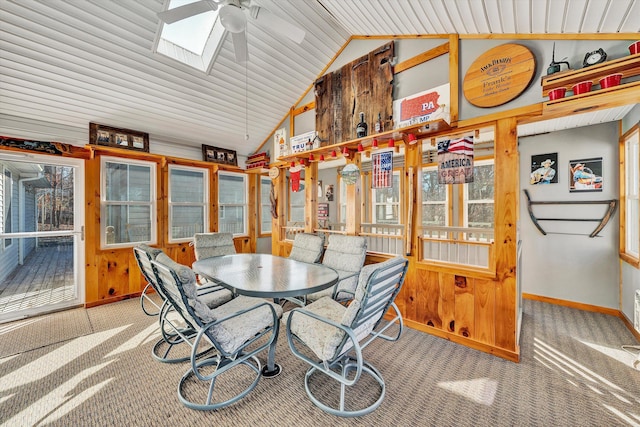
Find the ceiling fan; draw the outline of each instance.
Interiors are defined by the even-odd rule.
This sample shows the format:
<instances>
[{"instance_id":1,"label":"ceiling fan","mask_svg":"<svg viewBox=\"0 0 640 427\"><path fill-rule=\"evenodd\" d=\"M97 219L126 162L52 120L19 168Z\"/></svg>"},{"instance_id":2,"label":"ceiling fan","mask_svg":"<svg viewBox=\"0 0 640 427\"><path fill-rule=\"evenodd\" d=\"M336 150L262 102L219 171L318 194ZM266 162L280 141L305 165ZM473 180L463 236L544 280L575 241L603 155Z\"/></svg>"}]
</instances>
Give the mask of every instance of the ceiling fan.
<instances>
[{"instance_id":1,"label":"ceiling fan","mask_svg":"<svg viewBox=\"0 0 640 427\"><path fill-rule=\"evenodd\" d=\"M296 25L275 15L265 8L252 4L252 0L200 0L185 5L159 12L158 16L165 24L170 24L186 18L210 11L219 10L218 15L221 25L231 34L236 60L239 63L247 62L248 57L246 31L248 15L253 19L262 23L267 27L299 44L305 38L305 31Z\"/></svg>"}]
</instances>

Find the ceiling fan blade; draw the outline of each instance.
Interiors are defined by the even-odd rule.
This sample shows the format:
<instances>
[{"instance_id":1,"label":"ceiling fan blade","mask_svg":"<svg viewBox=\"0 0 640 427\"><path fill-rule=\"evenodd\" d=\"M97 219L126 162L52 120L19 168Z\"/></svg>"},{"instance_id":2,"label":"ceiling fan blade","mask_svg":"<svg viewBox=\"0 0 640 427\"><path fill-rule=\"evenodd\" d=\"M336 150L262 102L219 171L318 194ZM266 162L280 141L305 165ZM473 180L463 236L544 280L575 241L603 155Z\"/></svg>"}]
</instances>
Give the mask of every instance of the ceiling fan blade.
<instances>
[{"instance_id":1,"label":"ceiling fan blade","mask_svg":"<svg viewBox=\"0 0 640 427\"><path fill-rule=\"evenodd\" d=\"M267 27L299 44L303 41L306 33L303 29L292 23L279 17L268 10L264 8L256 6L251 6L251 16L255 19L260 21L260 23Z\"/></svg>"},{"instance_id":2,"label":"ceiling fan blade","mask_svg":"<svg viewBox=\"0 0 640 427\"><path fill-rule=\"evenodd\" d=\"M231 33L234 50L235 54L236 62L239 63L244 63L248 61L248 51L246 33L247 32L243 31L238 33Z\"/></svg>"},{"instance_id":3,"label":"ceiling fan blade","mask_svg":"<svg viewBox=\"0 0 640 427\"><path fill-rule=\"evenodd\" d=\"M209 0L202 0L160 12L156 15L165 23L170 24L205 12L217 10L218 5L215 1Z\"/></svg>"}]
</instances>

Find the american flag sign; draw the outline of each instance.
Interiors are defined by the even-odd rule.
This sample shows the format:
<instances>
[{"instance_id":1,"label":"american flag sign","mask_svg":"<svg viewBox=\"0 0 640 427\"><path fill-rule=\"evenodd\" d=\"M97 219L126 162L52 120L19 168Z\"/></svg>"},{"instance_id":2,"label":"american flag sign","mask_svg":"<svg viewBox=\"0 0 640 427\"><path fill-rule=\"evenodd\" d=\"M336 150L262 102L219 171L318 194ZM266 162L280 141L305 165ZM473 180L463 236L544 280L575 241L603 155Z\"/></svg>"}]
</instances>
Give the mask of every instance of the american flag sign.
<instances>
[{"instance_id":1,"label":"american flag sign","mask_svg":"<svg viewBox=\"0 0 640 427\"><path fill-rule=\"evenodd\" d=\"M473 182L473 161L474 157L473 148L473 133L454 139L443 139L438 141L438 182L441 184L461 184Z\"/></svg>"},{"instance_id":2,"label":"american flag sign","mask_svg":"<svg viewBox=\"0 0 640 427\"><path fill-rule=\"evenodd\" d=\"M393 151L386 151L372 154L372 169L373 175L372 184L372 188L388 188L392 187L392 175L393 155Z\"/></svg>"}]
</instances>

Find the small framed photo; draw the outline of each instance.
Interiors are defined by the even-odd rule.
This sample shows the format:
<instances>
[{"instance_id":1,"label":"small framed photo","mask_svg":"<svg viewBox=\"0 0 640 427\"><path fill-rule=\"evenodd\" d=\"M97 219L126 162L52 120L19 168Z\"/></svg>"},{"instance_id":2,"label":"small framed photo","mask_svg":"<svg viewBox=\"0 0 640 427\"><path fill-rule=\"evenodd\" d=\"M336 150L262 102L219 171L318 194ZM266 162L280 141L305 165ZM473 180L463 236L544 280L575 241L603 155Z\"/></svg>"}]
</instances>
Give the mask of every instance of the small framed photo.
<instances>
[{"instance_id":1,"label":"small framed photo","mask_svg":"<svg viewBox=\"0 0 640 427\"><path fill-rule=\"evenodd\" d=\"M573 160L569 160L569 172L570 192L599 192L603 191L603 157L593 158Z\"/></svg>"},{"instance_id":2,"label":"small framed photo","mask_svg":"<svg viewBox=\"0 0 640 427\"><path fill-rule=\"evenodd\" d=\"M110 134L108 131L102 130L98 130L97 133L97 142L101 144L107 145L110 144Z\"/></svg>"},{"instance_id":3,"label":"small framed photo","mask_svg":"<svg viewBox=\"0 0 640 427\"><path fill-rule=\"evenodd\" d=\"M134 150L139 151L149 152L149 137L148 133L127 129L117 128L94 123L90 123L89 136L90 144L114 147Z\"/></svg>"},{"instance_id":4,"label":"small framed photo","mask_svg":"<svg viewBox=\"0 0 640 427\"><path fill-rule=\"evenodd\" d=\"M118 132L115 136L116 141L117 145L124 146L129 146L128 135L124 134L120 134Z\"/></svg>"},{"instance_id":5,"label":"small framed photo","mask_svg":"<svg viewBox=\"0 0 640 427\"><path fill-rule=\"evenodd\" d=\"M132 139L131 143L133 148L139 149L143 149L144 147L144 140L142 137L134 136Z\"/></svg>"},{"instance_id":6,"label":"small framed photo","mask_svg":"<svg viewBox=\"0 0 640 427\"><path fill-rule=\"evenodd\" d=\"M556 173L558 153L548 153L550 154L532 155L531 159L530 185L550 184L554 184L558 182L558 174Z\"/></svg>"}]
</instances>

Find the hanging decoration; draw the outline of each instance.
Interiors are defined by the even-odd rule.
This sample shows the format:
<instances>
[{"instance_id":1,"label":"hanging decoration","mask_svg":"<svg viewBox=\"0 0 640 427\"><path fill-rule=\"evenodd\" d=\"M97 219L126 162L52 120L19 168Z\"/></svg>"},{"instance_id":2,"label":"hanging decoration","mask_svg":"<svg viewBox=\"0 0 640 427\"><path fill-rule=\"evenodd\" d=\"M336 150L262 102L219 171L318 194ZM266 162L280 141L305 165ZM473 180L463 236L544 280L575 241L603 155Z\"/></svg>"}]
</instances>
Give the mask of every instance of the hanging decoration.
<instances>
[{"instance_id":1,"label":"hanging decoration","mask_svg":"<svg viewBox=\"0 0 640 427\"><path fill-rule=\"evenodd\" d=\"M300 164L296 165L292 162L291 166L289 170L290 174L291 186L291 190L292 192L296 192L300 191L300 177L301 171L304 167Z\"/></svg>"},{"instance_id":2,"label":"hanging decoration","mask_svg":"<svg viewBox=\"0 0 640 427\"><path fill-rule=\"evenodd\" d=\"M474 135L472 131L467 134L459 135L453 138L449 137L438 140L437 144L438 148L438 184L460 184L473 182L473 141Z\"/></svg>"},{"instance_id":3,"label":"hanging decoration","mask_svg":"<svg viewBox=\"0 0 640 427\"><path fill-rule=\"evenodd\" d=\"M393 182L392 177L393 155L393 150L389 150L387 151L381 151L372 154L372 188L376 189L379 188L391 188Z\"/></svg>"}]
</instances>

